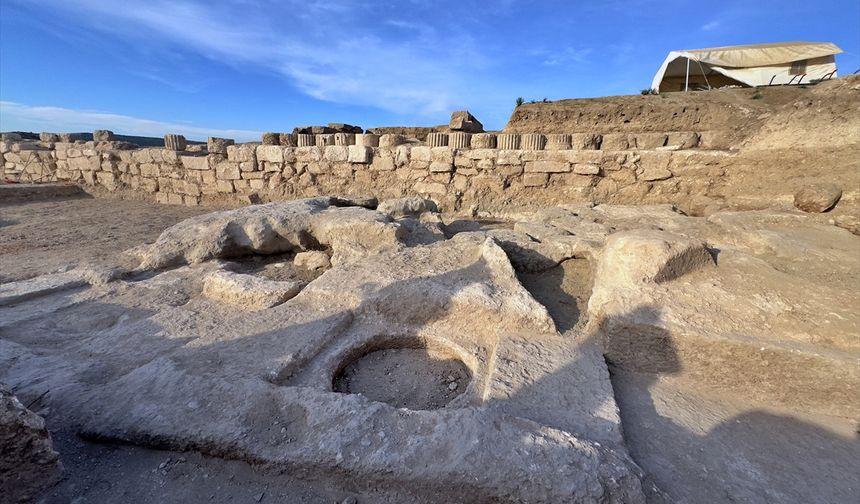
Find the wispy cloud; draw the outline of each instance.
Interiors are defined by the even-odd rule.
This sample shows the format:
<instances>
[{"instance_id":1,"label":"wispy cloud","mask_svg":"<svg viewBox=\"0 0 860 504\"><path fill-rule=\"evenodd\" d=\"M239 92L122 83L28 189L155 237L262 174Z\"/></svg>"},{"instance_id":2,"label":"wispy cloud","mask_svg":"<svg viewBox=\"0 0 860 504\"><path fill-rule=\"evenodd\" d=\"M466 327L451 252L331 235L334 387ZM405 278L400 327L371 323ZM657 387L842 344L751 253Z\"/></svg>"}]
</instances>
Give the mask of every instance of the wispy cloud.
<instances>
[{"instance_id":1,"label":"wispy cloud","mask_svg":"<svg viewBox=\"0 0 860 504\"><path fill-rule=\"evenodd\" d=\"M588 57L594 50L590 48L575 48L567 47L562 50L553 52L545 51L541 54L545 56L545 58L542 63L543 65L552 66L563 64L580 63L587 61Z\"/></svg>"},{"instance_id":2,"label":"wispy cloud","mask_svg":"<svg viewBox=\"0 0 860 504\"><path fill-rule=\"evenodd\" d=\"M62 2L42 1L82 22L119 37L139 39L143 41L164 40L212 59L238 66L251 64L281 74L299 90L320 100L375 107L399 113L437 114L448 110L472 90L474 83L463 78L484 62L475 40L452 24L442 33L429 29L410 30L411 22L399 20L388 21L386 25L403 31L397 43L381 39L366 16L375 3L351 1L289 1L266 3L253 9L244 7L238 2L211 3L200 0L151 0L144 2L127 2L120 8L115 4L98 0L69 0Z\"/></svg>"},{"instance_id":3,"label":"wispy cloud","mask_svg":"<svg viewBox=\"0 0 860 504\"><path fill-rule=\"evenodd\" d=\"M232 129L212 129L181 122L170 122L147 119L105 112L80 110L48 106L35 106L0 100L0 131L19 130L42 130L46 124L50 124L50 130L57 132L76 132L107 128L119 134L160 137L167 133L177 133L196 140L204 140L209 136L232 138L241 141L249 141L259 139L261 133L256 131Z\"/></svg>"},{"instance_id":4,"label":"wispy cloud","mask_svg":"<svg viewBox=\"0 0 860 504\"><path fill-rule=\"evenodd\" d=\"M722 25L722 21L718 19L715 19L701 26L700 29L703 31L711 31L721 26Z\"/></svg>"}]
</instances>

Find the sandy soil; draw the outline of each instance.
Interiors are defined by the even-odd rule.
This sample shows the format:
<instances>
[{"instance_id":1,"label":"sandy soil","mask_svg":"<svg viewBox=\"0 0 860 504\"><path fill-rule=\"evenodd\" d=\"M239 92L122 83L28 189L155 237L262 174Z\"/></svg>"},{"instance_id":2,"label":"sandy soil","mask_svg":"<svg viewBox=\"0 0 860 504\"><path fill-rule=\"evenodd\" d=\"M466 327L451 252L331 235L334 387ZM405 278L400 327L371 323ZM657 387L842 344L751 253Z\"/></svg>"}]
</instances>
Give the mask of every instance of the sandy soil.
<instances>
[{"instance_id":1,"label":"sandy soil","mask_svg":"<svg viewBox=\"0 0 860 504\"><path fill-rule=\"evenodd\" d=\"M135 264L118 253L141 243L152 241L166 228L193 215L212 211L212 209L159 205L143 202L96 199L84 197L10 204L0 204L0 254L3 266L0 270L0 282L20 280L84 264L107 266Z\"/></svg>"},{"instance_id":2,"label":"sandy soil","mask_svg":"<svg viewBox=\"0 0 860 504\"><path fill-rule=\"evenodd\" d=\"M414 410L425 410L442 408L465 390L470 378L468 370L460 360L443 355L438 355L425 349L398 348L381 350L369 353L347 365L334 381L334 391L345 393L360 393L373 400L387 403L399 408L406 408Z\"/></svg>"}]
</instances>

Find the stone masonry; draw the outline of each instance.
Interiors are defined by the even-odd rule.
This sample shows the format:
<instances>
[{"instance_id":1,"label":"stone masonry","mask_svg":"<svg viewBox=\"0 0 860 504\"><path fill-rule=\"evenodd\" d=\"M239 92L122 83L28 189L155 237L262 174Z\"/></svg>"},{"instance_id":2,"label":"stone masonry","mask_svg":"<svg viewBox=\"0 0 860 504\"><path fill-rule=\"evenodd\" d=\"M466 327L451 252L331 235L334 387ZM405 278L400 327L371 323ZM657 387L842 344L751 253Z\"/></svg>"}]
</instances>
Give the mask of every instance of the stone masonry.
<instances>
[{"instance_id":1,"label":"stone masonry","mask_svg":"<svg viewBox=\"0 0 860 504\"><path fill-rule=\"evenodd\" d=\"M331 194L376 196L381 199L417 195L433 198L444 211L476 210L577 201L626 202L648 197L655 202L676 202L678 196L707 198L708 175L719 174L727 159L725 152L689 149L691 133L667 133L654 143L650 138L618 138L614 135L562 135L470 134L461 132L432 134L425 145L398 135L350 134L295 134L297 147L256 143L234 144L228 139L209 139L209 153L182 151L183 137L167 134L169 147L132 149L118 142L48 142L4 140L0 147L5 179L20 182L69 182L121 197L142 198L168 204L199 205L230 205ZM604 148L608 146L627 146L647 143L658 145L655 149Z\"/></svg>"}]
</instances>

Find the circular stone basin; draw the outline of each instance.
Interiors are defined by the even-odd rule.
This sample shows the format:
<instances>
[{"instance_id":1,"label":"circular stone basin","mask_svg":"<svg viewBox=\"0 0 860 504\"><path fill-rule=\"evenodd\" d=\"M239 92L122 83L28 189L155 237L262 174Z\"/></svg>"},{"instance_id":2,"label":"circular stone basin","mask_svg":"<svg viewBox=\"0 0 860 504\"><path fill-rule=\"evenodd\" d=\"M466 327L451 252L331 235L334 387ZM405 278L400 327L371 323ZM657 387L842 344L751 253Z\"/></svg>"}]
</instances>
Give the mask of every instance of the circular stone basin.
<instances>
[{"instance_id":1,"label":"circular stone basin","mask_svg":"<svg viewBox=\"0 0 860 504\"><path fill-rule=\"evenodd\" d=\"M417 410L428 410L442 408L455 398L464 392L471 379L471 373L463 362L446 352L425 348L387 348L372 351L348 363L333 379L333 388L334 392L360 394L372 400L384 402L396 407Z\"/></svg>"}]
</instances>

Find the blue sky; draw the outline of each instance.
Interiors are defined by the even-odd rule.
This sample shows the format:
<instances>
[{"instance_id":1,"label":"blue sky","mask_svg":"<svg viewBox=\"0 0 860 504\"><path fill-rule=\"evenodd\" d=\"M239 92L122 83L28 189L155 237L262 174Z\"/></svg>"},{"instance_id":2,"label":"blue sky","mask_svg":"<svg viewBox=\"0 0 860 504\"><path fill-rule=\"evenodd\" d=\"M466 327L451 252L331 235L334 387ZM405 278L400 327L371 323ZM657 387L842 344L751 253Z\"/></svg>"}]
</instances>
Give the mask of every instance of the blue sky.
<instances>
[{"instance_id":1,"label":"blue sky","mask_svg":"<svg viewBox=\"0 0 860 504\"><path fill-rule=\"evenodd\" d=\"M256 139L261 131L289 131L296 126L342 122L365 126L444 124L453 110L469 109L489 128L503 128L518 96L531 100L631 94L649 86L655 72L669 50L793 40L832 41L846 51L836 59L842 74L860 68L860 4L857 0L696 2L676 0L537 1L407 0L397 2L348 0L217 1L191 0L105 1L87 0L0 0L0 130L79 131L108 128L120 133L157 136L174 131L199 140L211 134L245 140Z\"/></svg>"}]
</instances>

